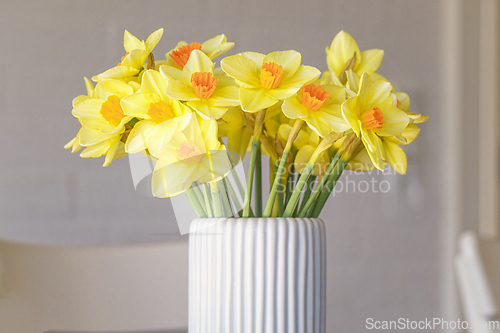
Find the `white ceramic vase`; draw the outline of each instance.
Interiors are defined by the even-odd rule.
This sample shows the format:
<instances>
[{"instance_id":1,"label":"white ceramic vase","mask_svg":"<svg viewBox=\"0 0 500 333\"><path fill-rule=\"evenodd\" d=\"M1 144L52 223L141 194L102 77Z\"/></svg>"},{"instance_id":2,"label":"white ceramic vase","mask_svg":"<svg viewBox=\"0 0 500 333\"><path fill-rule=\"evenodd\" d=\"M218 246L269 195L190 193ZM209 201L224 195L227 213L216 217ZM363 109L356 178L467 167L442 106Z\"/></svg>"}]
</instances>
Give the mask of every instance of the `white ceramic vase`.
<instances>
[{"instance_id":1,"label":"white ceramic vase","mask_svg":"<svg viewBox=\"0 0 500 333\"><path fill-rule=\"evenodd\" d=\"M189 243L189 333L325 333L325 309L326 259L325 228L322 219L282 218L240 218L236 219L197 219L192 222Z\"/></svg>"}]
</instances>

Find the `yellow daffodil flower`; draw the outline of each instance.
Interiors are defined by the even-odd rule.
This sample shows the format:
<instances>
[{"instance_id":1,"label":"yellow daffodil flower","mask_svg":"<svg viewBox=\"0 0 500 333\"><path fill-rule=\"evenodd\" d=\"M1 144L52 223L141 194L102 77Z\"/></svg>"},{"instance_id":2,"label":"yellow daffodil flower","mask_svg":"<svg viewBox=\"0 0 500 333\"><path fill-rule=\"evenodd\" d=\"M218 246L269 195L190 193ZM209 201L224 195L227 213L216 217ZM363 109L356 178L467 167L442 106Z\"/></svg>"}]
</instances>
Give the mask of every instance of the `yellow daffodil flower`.
<instances>
[{"instance_id":1,"label":"yellow daffodil flower","mask_svg":"<svg viewBox=\"0 0 500 333\"><path fill-rule=\"evenodd\" d=\"M407 169L407 160L406 155L402 148L388 137L389 138L382 138L382 141L384 149L384 155L385 155L384 159L390 166L395 171L400 174L405 174Z\"/></svg>"},{"instance_id":2,"label":"yellow daffodil flower","mask_svg":"<svg viewBox=\"0 0 500 333\"><path fill-rule=\"evenodd\" d=\"M351 35L344 31L340 31L333 39L330 47L326 47L327 62L329 71L334 73L337 78L342 75L343 71L347 70L346 65L354 56L354 65L350 66L357 75L361 76L364 71L371 75L379 68L384 55L384 51L379 49L372 49L361 52L356 42Z\"/></svg>"},{"instance_id":3,"label":"yellow daffodil flower","mask_svg":"<svg viewBox=\"0 0 500 333\"><path fill-rule=\"evenodd\" d=\"M239 154L240 158L243 160L248 149L250 141L252 136L247 126L247 124L243 116L243 110L238 106L228 109L223 118L225 122L219 123L219 134L223 137L227 137L227 147L229 151L233 151Z\"/></svg>"},{"instance_id":4,"label":"yellow daffodil flower","mask_svg":"<svg viewBox=\"0 0 500 333\"><path fill-rule=\"evenodd\" d=\"M256 112L274 105L280 100L283 100L293 95L305 84L314 81L321 74L319 70L313 67L300 65L301 61L301 54L290 49L289 51L277 51L266 55L254 52L247 52L232 56L227 57L221 60L221 67L227 75L233 77L240 86L239 91L239 98L242 108L248 112Z\"/></svg>"},{"instance_id":5,"label":"yellow daffodil flower","mask_svg":"<svg viewBox=\"0 0 500 333\"><path fill-rule=\"evenodd\" d=\"M391 95L391 87L390 83L382 81L373 81L368 74L364 73L361 78L359 88L357 95L345 101L342 105L342 113L344 118L351 126L356 135L361 138L374 164L378 169L383 170L384 166L383 161L385 157L385 150L381 137L394 136L400 135L402 131L406 128L409 122L409 116L403 111L394 106L394 101Z\"/></svg>"},{"instance_id":6,"label":"yellow daffodil flower","mask_svg":"<svg viewBox=\"0 0 500 333\"><path fill-rule=\"evenodd\" d=\"M148 57L160 40L163 34L163 28L161 28L151 34L146 41L141 41L126 30L124 34L124 47L126 54L118 65L96 76L92 77L93 81L98 82L105 79L125 79L136 76L144 67L144 65Z\"/></svg>"},{"instance_id":7,"label":"yellow daffodil flower","mask_svg":"<svg viewBox=\"0 0 500 333\"><path fill-rule=\"evenodd\" d=\"M99 82L94 91L90 82L86 80L88 95L77 96L73 101L73 109L72 114L79 119L82 127L75 138L71 142L66 145L66 149L72 147L74 152L82 147L86 147L81 154L82 157L99 157L106 154L104 166L109 165L112 160L120 158L124 156L124 143L132 127L126 124L133 118L124 114L120 103L122 98L133 93L133 88L122 81L114 80L106 80Z\"/></svg>"},{"instance_id":8,"label":"yellow daffodil flower","mask_svg":"<svg viewBox=\"0 0 500 333\"><path fill-rule=\"evenodd\" d=\"M92 98L94 92L94 88L90 80L85 77L84 78L85 84L87 92L87 95L80 95L74 98L72 102L73 107L83 101ZM80 130L74 138L63 147L66 149L72 148L72 153L78 152L82 147L79 142Z\"/></svg>"},{"instance_id":9,"label":"yellow daffodil flower","mask_svg":"<svg viewBox=\"0 0 500 333\"><path fill-rule=\"evenodd\" d=\"M300 174L304 171L305 167L312 157L314 152L319 145L321 141L320 136L314 131L308 127L303 127L299 133L296 140L294 142L294 147L298 150L295 154L294 163L295 170ZM325 163L322 163L323 159L322 157L313 170L312 175L317 176L324 174L325 170ZM326 151L324 155L329 155ZM329 161L329 157L325 159ZM287 136L284 139L286 140Z\"/></svg>"},{"instance_id":10,"label":"yellow daffodil flower","mask_svg":"<svg viewBox=\"0 0 500 333\"><path fill-rule=\"evenodd\" d=\"M83 125L91 129L98 130L103 134L120 134L125 130L124 125L134 117L125 115L121 106L121 99L134 93L133 88L129 85L121 81L115 80L105 80L98 83L92 97L84 100L74 106L72 114L80 120ZM84 146L86 140L80 136L80 141Z\"/></svg>"},{"instance_id":11,"label":"yellow daffodil flower","mask_svg":"<svg viewBox=\"0 0 500 333\"><path fill-rule=\"evenodd\" d=\"M142 77L141 87L140 92L124 97L121 102L124 113L128 116L140 119L134 126L129 135L125 148L128 153L134 153L148 150L151 155L160 158L162 148L172 137L177 132L181 130L188 125L190 118L183 116L192 112L189 108L178 101L171 98L165 94L167 83L158 71L151 70L146 70Z\"/></svg>"},{"instance_id":12,"label":"yellow daffodil flower","mask_svg":"<svg viewBox=\"0 0 500 333\"><path fill-rule=\"evenodd\" d=\"M126 135L127 131L119 135L111 134L103 134L99 131L83 126L82 127L79 133L80 137L80 141L84 140L85 144L81 143L81 145L87 147L81 152L80 156L84 158L92 157L97 158L106 154L106 157L103 166L109 166L113 160L120 159L126 155L125 150L124 140L126 140Z\"/></svg>"},{"instance_id":13,"label":"yellow daffodil flower","mask_svg":"<svg viewBox=\"0 0 500 333\"><path fill-rule=\"evenodd\" d=\"M171 82L166 89L166 94L174 99L185 101L187 105L196 110L199 115L206 120L215 119L220 119L226 112L230 106L235 106L239 105L238 94L238 89L234 84L234 80L224 75L218 75L214 74L214 64L206 54L199 50L194 49L192 52L186 64L182 70L169 66L161 66L160 70Z\"/></svg>"},{"instance_id":14,"label":"yellow daffodil flower","mask_svg":"<svg viewBox=\"0 0 500 333\"><path fill-rule=\"evenodd\" d=\"M303 119L309 127L322 137L325 137L333 131L340 133L350 128L350 124L343 119L341 111L341 105L345 100L345 88L333 85L317 85L312 83L302 87L297 94L285 100L283 104L283 113L288 117L292 119Z\"/></svg>"},{"instance_id":15,"label":"yellow daffodil flower","mask_svg":"<svg viewBox=\"0 0 500 333\"><path fill-rule=\"evenodd\" d=\"M225 35L221 34L210 39L202 43L194 42L189 44L184 41L179 42L175 48L166 54L166 60L165 64L172 67L177 68L182 70L186 64L193 50L197 49L204 53L212 60L234 48L234 43L228 42Z\"/></svg>"},{"instance_id":16,"label":"yellow daffodil flower","mask_svg":"<svg viewBox=\"0 0 500 333\"><path fill-rule=\"evenodd\" d=\"M189 125L183 130L175 134L165 147L162 156L156 163L152 179L152 189L155 196L162 198L174 196L184 192L196 181L203 182L210 182L219 180L227 174L231 168L225 147L218 141L217 124L216 120L204 120L192 113L191 119Z\"/></svg>"},{"instance_id":17,"label":"yellow daffodil flower","mask_svg":"<svg viewBox=\"0 0 500 333\"><path fill-rule=\"evenodd\" d=\"M375 168L365 147L362 144L353 155L346 166L346 169L358 172L368 172L374 170ZM336 154L338 150L342 145L347 136L344 137L335 142L329 150L328 153L331 158ZM385 162L381 163L385 166Z\"/></svg>"},{"instance_id":18,"label":"yellow daffodil flower","mask_svg":"<svg viewBox=\"0 0 500 333\"><path fill-rule=\"evenodd\" d=\"M316 150L317 146L309 145L311 144L306 144L301 147L298 151L295 157L294 162L294 167L296 171L300 174L302 174L308 163L311 159L315 150ZM324 164L320 163L317 163L310 175L317 176L323 175L325 171Z\"/></svg>"}]
</instances>

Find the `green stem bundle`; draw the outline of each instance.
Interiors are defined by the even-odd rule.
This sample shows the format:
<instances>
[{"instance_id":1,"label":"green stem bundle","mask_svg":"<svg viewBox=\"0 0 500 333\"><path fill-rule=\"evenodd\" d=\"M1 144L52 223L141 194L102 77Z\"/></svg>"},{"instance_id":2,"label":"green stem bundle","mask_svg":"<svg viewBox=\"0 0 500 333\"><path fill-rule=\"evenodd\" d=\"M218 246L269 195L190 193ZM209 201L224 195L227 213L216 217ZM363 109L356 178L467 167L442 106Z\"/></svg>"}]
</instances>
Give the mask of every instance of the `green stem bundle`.
<instances>
[{"instance_id":1,"label":"green stem bundle","mask_svg":"<svg viewBox=\"0 0 500 333\"><path fill-rule=\"evenodd\" d=\"M285 170L285 166L292 147L294 141L303 125L304 125L304 121L300 119L297 119L294 124L289 136L278 167L266 206L262 217L270 217L272 212L276 195L278 191L278 186L280 191L282 191L282 176Z\"/></svg>"},{"instance_id":2,"label":"green stem bundle","mask_svg":"<svg viewBox=\"0 0 500 333\"><path fill-rule=\"evenodd\" d=\"M252 146L249 167L247 179L247 186L244 200L243 217L248 218L250 215L251 206L252 188L255 168L257 157L257 152L260 145L260 135L262 131L264 118L265 116L266 110L260 110L257 114L255 125L253 131Z\"/></svg>"}]
</instances>

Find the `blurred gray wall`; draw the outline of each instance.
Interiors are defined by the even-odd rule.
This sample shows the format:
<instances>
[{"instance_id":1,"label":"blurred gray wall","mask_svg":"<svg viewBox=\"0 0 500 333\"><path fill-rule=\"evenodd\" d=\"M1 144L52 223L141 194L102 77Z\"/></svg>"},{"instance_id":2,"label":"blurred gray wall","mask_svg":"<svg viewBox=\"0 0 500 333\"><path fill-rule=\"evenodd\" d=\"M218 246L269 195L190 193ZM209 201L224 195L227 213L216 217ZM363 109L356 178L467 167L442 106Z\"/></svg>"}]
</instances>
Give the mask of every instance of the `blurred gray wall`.
<instances>
[{"instance_id":1,"label":"blurred gray wall","mask_svg":"<svg viewBox=\"0 0 500 333\"><path fill-rule=\"evenodd\" d=\"M237 44L230 54L249 50L267 53L276 50L294 49L302 53L303 62L326 71L325 49L339 30L346 30L356 39L361 49L380 48L386 50L380 72L411 97L411 110L431 116L418 139L405 149L409 162L408 174L343 175L344 179L387 181L391 187L388 193L343 192L333 198L322 214L328 229L328 332L363 332L368 316L378 320L396 320L401 317L417 320L443 316L451 306L442 287L449 282L449 254L455 251L450 231L461 229L464 221L474 228L477 217L476 148L478 128L474 114L477 77L477 1L326 0L300 1L231 1L227 0L145 1L2 1L0 12L0 187L0 237L27 242L67 244L125 244L169 241L177 231L170 204L164 200L145 198L134 193L127 159L113 162L111 166L102 169L103 160L83 159L62 148L79 130L79 123L71 114L71 98L85 93L83 77L90 77L116 64L124 53L122 43L124 29L143 39L162 26L166 31L155 52L157 60L181 40L202 41L221 33ZM469 152L464 159L467 193L462 196L450 192L449 182L458 179L456 171L450 175L446 158L450 148L462 147ZM455 103L463 128L452 128L450 91L463 100ZM458 68L464 81L458 86L450 85L450 74ZM466 133L468 137L452 143L449 139L452 131ZM459 35L468 43L454 43L450 38ZM458 51L462 55L461 63L449 58ZM456 220L449 220L452 209L458 211Z\"/></svg>"}]
</instances>

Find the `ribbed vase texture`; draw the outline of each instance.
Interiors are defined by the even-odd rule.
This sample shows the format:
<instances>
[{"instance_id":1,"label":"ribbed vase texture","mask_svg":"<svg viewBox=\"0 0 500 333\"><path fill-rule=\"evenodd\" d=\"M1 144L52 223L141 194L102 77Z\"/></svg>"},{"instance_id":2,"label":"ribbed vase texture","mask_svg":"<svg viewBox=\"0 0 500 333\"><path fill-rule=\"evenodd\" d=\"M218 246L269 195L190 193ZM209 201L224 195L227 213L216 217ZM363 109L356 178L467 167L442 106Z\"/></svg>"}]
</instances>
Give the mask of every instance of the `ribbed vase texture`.
<instances>
[{"instance_id":1,"label":"ribbed vase texture","mask_svg":"<svg viewBox=\"0 0 500 333\"><path fill-rule=\"evenodd\" d=\"M325 333L325 301L326 257L324 224L321 219L281 218L242 218L238 219L197 219L192 222L189 243L189 333Z\"/></svg>"}]
</instances>

